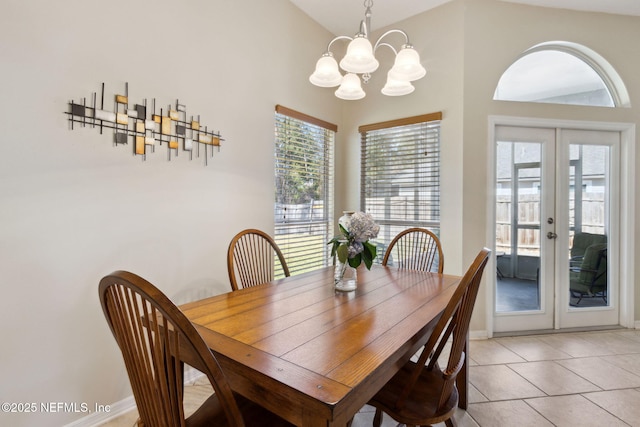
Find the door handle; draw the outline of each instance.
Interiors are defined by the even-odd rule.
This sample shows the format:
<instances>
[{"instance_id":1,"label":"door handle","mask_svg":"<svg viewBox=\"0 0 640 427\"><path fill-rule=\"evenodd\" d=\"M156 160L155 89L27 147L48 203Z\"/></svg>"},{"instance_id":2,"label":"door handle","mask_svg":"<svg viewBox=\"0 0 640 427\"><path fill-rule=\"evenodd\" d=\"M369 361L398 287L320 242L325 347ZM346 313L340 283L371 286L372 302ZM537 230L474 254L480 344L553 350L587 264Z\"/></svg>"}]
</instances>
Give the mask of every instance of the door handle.
<instances>
[{"instance_id":1,"label":"door handle","mask_svg":"<svg viewBox=\"0 0 640 427\"><path fill-rule=\"evenodd\" d=\"M553 232L551 232L551 231L547 233L547 238L550 239L555 239L557 238L557 234Z\"/></svg>"}]
</instances>

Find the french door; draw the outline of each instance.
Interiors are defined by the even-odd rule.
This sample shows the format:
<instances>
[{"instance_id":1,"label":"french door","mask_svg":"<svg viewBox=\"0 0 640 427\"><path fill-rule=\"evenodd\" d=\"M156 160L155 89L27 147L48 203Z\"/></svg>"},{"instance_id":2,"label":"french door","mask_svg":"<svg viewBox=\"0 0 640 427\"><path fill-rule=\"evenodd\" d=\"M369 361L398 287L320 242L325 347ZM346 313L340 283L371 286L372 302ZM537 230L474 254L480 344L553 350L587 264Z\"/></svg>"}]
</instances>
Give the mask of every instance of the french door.
<instances>
[{"instance_id":1,"label":"french door","mask_svg":"<svg viewBox=\"0 0 640 427\"><path fill-rule=\"evenodd\" d=\"M620 132L509 126L496 126L495 131L495 221L496 276L495 280L494 331L499 332L613 325L619 323L617 248L618 244Z\"/></svg>"}]
</instances>

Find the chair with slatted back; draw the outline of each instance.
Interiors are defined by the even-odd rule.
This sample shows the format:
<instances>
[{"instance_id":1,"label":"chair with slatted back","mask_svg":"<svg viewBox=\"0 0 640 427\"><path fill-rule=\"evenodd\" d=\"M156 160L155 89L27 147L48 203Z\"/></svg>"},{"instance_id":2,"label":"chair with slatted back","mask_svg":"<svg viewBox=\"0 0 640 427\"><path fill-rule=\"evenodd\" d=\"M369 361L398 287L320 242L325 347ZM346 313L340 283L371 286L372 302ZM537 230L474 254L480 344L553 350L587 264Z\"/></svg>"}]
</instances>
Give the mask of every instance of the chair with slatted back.
<instances>
[{"instance_id":1,"label":"chair with slatted back","mask_svg":"<svg viewBox=\"0 0 640 427\"><path fill-rule=\"evenodd\" d=\"M383 258L382 265L414 270L425 271L443 272L444 262L443 252L439 238L432 232L426 229L413 227L405 230L400 233L392 240L387 249Z\"/></svg>"},{"instance_id":2,"label":"chair with slatted back","mask_svg":"<svg viewBox=\"0 0 640 427\"><path fill-rule=\"evenodd\" d=\"M273 238L265 232L255 229L246 229L234 236L229 245L227 255L227 267L232 290L254 286L273 281L278 267L284 276L288 277L290 273L283 254ZM274 266L274 259L278 259L278 263Z\"/></svg>"},{"instance_id":3,"label":"chair with slatted back","mask_svg":"<svg viewBox=\"0 0 640 427\"><path fill-rule=\"evenodd\" d=\"M379 427L382 421L382 412L390 415L393 419L410 427L436 424L444 421L447 426L454 426L453 413L458 404L458 391L456 385L456 378L463 366L466 355L464 351L466 345L470 319L475 302L482 275L491 251L485 248L479 253L465 274L435 327L417 361L408 361L392 379L384 385L369 403L376 408L373 425ZM445 368L441 369L438 363L444 347L450 340L450 348Z\"/></svg>"},{"instance_id":4,"label":"chair with slatted back","mask_svg":"<svg viewBox=\"0 0 640 427\"><path fill-rule=\"evenodd\" d=\"M215 357L193 325L175 305L155 286L133 273L122 271L117 271L101 279L99 286L99 294L104 314L122 353L139 414L138 426L151 427L192 427L208 425L223 426L251 426L262 425L290 427L291 425L265 409L232 392L225 376ZM187 360L206 374L215 392L190 416L185 416L183 401L183 360Z\"/></svg>"}]
</instances>

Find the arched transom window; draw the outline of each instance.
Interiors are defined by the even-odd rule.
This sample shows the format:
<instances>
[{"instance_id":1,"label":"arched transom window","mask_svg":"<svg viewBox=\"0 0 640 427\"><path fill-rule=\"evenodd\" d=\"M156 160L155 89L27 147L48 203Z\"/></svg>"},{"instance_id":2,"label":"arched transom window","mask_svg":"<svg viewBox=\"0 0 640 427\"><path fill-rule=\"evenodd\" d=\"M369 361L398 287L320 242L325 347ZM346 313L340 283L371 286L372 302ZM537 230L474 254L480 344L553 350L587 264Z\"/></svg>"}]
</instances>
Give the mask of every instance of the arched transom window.
<instances>
[{"instance_id":1,"label":"arched transom window","mask_svg":"<svg viewBox=\"0 0 640 427\"><path fill-rule=\"evenodd\" d=\"M626 107L630 105L628 93L622 80L613 67L601 56L594 51L584 46L568 42L550 42L537 45L524 52L504 73L500 79L494 94L494 100L500 100L580 105L614 107Z\"/></svg>"}]
</instances>

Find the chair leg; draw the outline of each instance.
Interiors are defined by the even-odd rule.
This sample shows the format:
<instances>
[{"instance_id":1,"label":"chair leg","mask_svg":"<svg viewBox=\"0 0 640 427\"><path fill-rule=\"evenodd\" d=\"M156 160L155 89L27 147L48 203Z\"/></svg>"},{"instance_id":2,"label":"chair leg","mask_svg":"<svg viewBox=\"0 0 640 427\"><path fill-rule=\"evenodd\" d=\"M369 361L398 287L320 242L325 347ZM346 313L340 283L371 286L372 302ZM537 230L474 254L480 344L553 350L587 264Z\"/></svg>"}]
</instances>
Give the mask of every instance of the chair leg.
<instances>
[{"instance_id":1,"label":"chair leg","mask_svg":"<svg viewBox=\"0 0 640 427\"><path fill-rule=\"evenodd\" d=\"M382 418L382 412L380 409L376 408L376 410L373 421L373 427L379 427L381 426Z\"/></svg>"}]
</instances>

